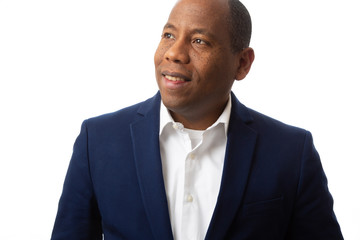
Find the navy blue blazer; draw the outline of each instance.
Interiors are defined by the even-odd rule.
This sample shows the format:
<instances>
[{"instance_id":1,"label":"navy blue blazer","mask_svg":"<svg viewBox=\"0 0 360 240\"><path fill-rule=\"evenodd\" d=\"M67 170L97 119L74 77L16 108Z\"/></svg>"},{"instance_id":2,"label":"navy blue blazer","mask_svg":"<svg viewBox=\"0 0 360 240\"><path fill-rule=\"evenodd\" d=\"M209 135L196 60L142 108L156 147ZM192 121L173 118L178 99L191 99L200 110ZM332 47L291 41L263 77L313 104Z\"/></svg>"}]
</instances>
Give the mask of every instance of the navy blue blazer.
<instances>
[{"instance_id":1,"label":"navy blue blazer","mask_svg":"<svg viewBox=\"0 0 360 240\"><path fill-rule=\"evenodd\" d=\"M253 240L338 240L343 238L333 210L333 200L328 190L326 177L324 173L310 133L304 130L286 125L245 107L232 95L232 109L228 132L228 139L221 186L215 209L206 236L207 240L235 239L240 240L248 239ZM52 236L52 240L77 240L102 239L103 233L105 240L129 239L134 240L162 240L173 239L163 179L159 143L159 123L160 95L158 92L154 97L143 102L116 112L87 120L82 125L81 132L76 141L65 181Z\"/></svg>"}]
</instances>

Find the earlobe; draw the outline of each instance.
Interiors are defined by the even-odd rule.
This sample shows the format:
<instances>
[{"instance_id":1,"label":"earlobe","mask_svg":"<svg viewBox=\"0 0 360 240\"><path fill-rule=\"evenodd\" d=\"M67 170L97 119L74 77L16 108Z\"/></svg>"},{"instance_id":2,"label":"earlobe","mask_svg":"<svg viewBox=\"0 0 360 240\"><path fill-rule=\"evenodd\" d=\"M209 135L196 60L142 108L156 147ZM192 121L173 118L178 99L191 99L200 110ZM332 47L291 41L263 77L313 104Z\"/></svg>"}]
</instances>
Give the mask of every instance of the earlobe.
<instances>
[{"instance_id":1,"label":"earlobe","mask_svg":"<svg viewBox=\"0 0 360 240\"><path fill-rule=\"evenodd\" d=\"M237 73L235 79L237 80L241 80L245 78L249 72L251 68L253 62L255 58L254 50L252 48L248 47L249 48L245 48L242 52L239 53L238 58L239 63Z\"/></svg>"}]
</instances>

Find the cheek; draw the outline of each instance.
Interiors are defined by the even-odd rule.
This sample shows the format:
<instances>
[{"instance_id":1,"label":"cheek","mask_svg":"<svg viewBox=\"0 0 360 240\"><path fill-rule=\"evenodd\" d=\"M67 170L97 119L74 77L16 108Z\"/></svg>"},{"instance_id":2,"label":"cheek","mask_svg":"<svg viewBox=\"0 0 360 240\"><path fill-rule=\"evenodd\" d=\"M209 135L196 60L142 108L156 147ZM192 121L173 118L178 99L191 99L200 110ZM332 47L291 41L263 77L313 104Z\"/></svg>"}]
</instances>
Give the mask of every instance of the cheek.
<instances>
[{"instance_id":1,"label":"cheek","mask_svg":"<svg viewBox=\"0 0 360 240\"><path fill-rule=\"evenodd\" d=\"M204 81L210 82L217 81L219 80L219 76L221 76L221 70L223 70L221 67L221 59L219 60L216 56L212 55L202 56L197 55L195 56L194 57L195 61L193 61L197 72Z\"/></svg>"},{"instance_id":2,"label":"cheek","mask_svg":"<svg viewBox=\"0 0 360 240\"><path fill-rule=\"evenodd\" d=\"M156 50L154 56L154 60L155 66L159 65L159 64L161 61L161 57L163 54L161 52L160 45Z\"/></svg>"},{"instance_id":3,"label":"cheek","mask_svg":"<svg viewBox=\"0 0 360 240\"><path fill-rule=\"evenodd\" d=\"M221 53L213 59L215 59L215 61L213 63L213 69L215 73L215 74L219 75L222 79L227 80L234 80L235 72L234 63L235 59L229 54L221 54Z\"/></svg>"},{"instance_id":4,"label":"cheek","mask_svg":"<svg viewBox=\"0 0 360 240\"><path fill-rule=\"evenodd\" d=\"M208 78L211 73L213 66L214 68L214 63L212 60L211 55L204 53L193 52L189 54L191 59L191 64L194 70L200 77L204 78Z\"/></svg>"},{"instance_id":5,"label":"cheek","mask_svg":"<svg viewBox=\"0 0 360 240\"><path fill-rule=\"evenodd\" d=\"M154 56L154 60L155 66L157 66L161 63L168 48L166 45L161 42L160 42L155 52Z\"/></svg>"}]
</instances>

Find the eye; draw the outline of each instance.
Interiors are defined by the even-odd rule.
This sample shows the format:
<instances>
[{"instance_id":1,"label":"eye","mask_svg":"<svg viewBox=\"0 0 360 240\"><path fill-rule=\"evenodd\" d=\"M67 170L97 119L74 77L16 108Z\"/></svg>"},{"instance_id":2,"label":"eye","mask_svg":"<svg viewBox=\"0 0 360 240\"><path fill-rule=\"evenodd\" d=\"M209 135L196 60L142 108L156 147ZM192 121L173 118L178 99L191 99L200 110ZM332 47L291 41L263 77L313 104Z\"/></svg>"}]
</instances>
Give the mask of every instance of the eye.
<instances>
[{"instance_id":1,"label":"eye","mask_svg":"<svg viewBox=\"0 0 360 240\"><path fill-rule=\"evenodd\" d=\"M203 40L198 38L196 39L194 39L193 42L194 43L202 45L206 45L208 43Z\"/></svg>"},{"instance_id":2,"label":"eye","mask_svg":"<svg viewBox=\"0 0 360 240\"><path fill-rule=\"evenodd\" d=\"M170 33L164 33L162 37L165 38L170 39L174 39L175 37Z\"/></svg>"}]
</instances>

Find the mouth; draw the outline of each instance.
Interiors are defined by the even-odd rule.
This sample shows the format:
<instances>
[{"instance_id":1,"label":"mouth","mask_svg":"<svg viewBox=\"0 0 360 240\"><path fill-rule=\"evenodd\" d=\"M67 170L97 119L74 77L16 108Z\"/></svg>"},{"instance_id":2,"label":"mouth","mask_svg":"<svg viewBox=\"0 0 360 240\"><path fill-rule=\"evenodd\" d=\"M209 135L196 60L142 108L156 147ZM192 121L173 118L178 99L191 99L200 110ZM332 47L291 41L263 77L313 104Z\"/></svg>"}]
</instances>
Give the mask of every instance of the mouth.
<instances>
[{"instance_id":1,"label":"mouth","mask_svg":"<svg viewBox=\"0 0 360 240\"><path fill-rule=\"evenodd\" d=\"M191 81L190 78L187 77L179 73L171 73L165 72L161 75L163 75L163 77L172 82L187 82Z\"/></svg>"}]
</instances>

